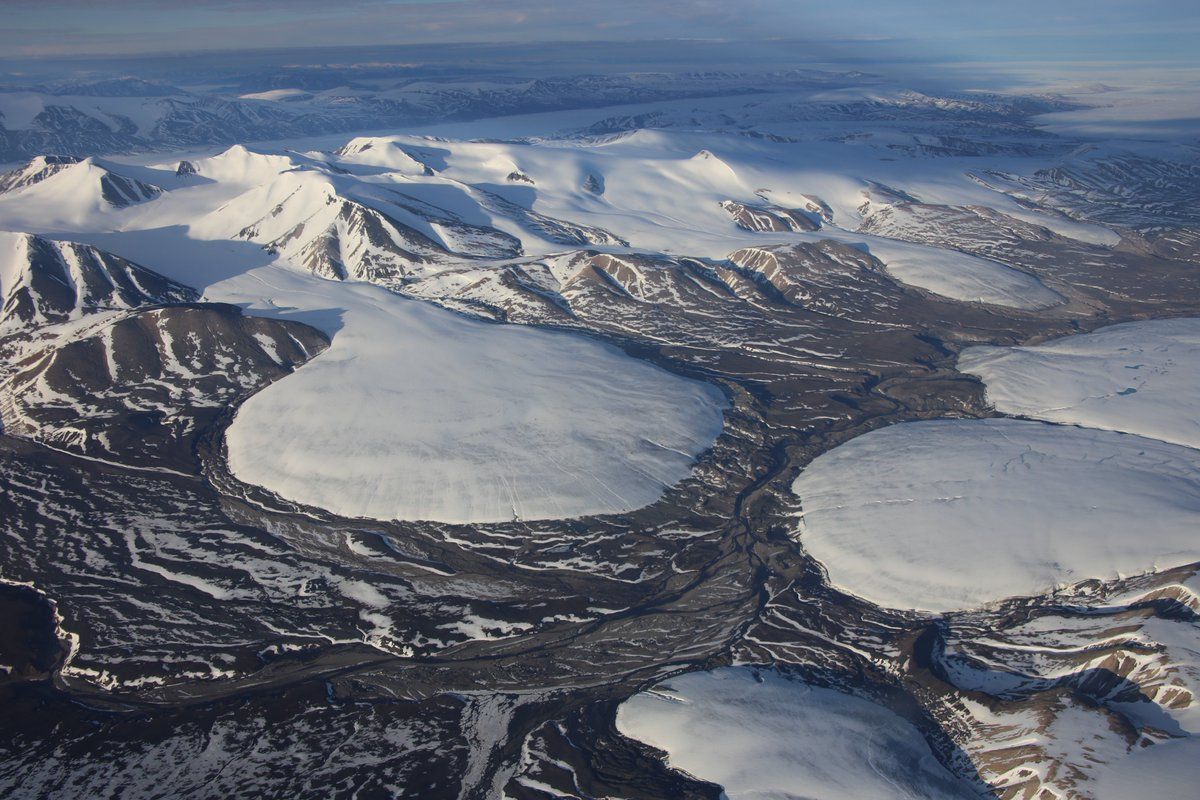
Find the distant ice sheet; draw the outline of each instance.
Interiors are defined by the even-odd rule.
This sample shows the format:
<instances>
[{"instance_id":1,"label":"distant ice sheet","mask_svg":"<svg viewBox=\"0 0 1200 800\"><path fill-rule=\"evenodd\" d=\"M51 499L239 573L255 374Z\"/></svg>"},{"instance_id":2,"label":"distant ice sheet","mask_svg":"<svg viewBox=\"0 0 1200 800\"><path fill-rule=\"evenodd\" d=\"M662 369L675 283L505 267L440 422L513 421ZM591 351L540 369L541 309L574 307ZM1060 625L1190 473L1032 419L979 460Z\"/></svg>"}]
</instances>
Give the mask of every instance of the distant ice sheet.
<instances>
[{"instance_id":1,"label":"distant ice sheet","mask_svg":"<svg viewBox=\"0 0 1200 800\"><path fill-rule=\"evenodd\" d=\"M970 798L978 794L939 764L915 727L885 707L848 694L787 679L775 672L741 667L683 675L628 700L619 709L616 726L625 735L667 752L670 765L701 779L721 784L730 800L898 800Z\"/></svg>"},{"instance_id":2,"label":"distant ice sheet","mask_svg":"<svg viewBox=\"0 0 1200 800\"><path fill-rule=\"evenodd\" d=\"M1015 420L943 420L900 424L861 436L816 458L793 483L803 505L802 544L826 568L834 585L884 606L939 611L970 608L1012 596L1041 594L1058 584L1175 566L1200 559L1196 527L1200 514L1200 451L1137 436Z\"/></svg>"}]
</instances>

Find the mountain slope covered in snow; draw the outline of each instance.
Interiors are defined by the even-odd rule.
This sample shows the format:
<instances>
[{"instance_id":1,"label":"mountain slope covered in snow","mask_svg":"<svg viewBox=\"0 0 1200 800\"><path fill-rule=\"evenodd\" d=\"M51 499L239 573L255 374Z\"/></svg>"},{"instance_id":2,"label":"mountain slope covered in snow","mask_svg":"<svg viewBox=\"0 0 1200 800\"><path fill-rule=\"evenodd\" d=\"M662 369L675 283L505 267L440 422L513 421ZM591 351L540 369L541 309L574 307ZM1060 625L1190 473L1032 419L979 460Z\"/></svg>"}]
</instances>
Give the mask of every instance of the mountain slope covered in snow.
<instances>
[{"instance_id":1,"label":"mountain slope covered in snow","mask_svg":"<svg viewBox=\"0 0 1200 800\"><path fill-rule=\"evenodd\" d=\"M106 309L126 309L153 303L184 302L198 298L195 291L120 257L82 244L53 241L29 234L0 232L0 297L3 303L0 313L0 331L9 332L21 328L78 318L83 314Z\"/></svg>"}]
</instances>

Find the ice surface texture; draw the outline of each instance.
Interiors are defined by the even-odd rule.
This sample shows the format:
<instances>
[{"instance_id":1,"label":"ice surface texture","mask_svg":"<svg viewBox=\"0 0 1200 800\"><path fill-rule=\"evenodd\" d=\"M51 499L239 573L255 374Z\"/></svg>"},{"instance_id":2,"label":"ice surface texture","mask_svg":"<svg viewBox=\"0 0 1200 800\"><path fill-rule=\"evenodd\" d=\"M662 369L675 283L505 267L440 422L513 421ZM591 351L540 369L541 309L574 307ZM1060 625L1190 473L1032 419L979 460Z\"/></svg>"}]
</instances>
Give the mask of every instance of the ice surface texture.
<instances>
[{"instance_id":1,"label":"ice surface texture","mask_svg":"<svg viewBox=\"0 0 1200 800\"><path fill-rule=\"evenodd\" d=\"M793 483L803 505L802 545L826 567L834 585L884 606L941 611L970 608L1009 597L1041 594L1059 584L1179 565L1200 559L1195 527L1200 511L1200 451L1132 435L1006 419L944 420L900 424L864 435L816 458Z\"/></svg>"}]
</instances>

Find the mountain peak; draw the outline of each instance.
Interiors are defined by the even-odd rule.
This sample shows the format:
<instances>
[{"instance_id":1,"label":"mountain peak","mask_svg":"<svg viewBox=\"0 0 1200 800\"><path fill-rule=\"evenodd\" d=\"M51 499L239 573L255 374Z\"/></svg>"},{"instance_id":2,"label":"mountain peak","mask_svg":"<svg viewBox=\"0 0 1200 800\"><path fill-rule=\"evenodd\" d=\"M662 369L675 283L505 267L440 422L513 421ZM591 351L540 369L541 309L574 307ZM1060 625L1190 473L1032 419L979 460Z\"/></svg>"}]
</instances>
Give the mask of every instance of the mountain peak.
<instances>
[{"instance_id":1,"label":"mountain peak","mask_svg":"<svg viewBox=\"0 0 1200 800\"><path fill-rule=\"evenodd\" d=\"M169 280L155 272L115 255L84 244L56 241L23 232L0 232L0 331L11 332L17 329L65 321L100 310L131 308L142 305L170 302L188 302L196 299L197 293L190 288Z\"/></svg>"},{"instance_id":2,"label":"mountain peak","mask_svg":"<svg viewBox=\"0 0 1200 800\"><path fill-rule=\"evenodd\" d=\"M60 207L79 208L121 208L155 198L163 192L161 188L115 171L98 163L91 157L81 159L69 156L46 155L33 158L24 166L0 176L0 194L31 190L44 195L44 199Z\"/></svg>"}]
</instances>

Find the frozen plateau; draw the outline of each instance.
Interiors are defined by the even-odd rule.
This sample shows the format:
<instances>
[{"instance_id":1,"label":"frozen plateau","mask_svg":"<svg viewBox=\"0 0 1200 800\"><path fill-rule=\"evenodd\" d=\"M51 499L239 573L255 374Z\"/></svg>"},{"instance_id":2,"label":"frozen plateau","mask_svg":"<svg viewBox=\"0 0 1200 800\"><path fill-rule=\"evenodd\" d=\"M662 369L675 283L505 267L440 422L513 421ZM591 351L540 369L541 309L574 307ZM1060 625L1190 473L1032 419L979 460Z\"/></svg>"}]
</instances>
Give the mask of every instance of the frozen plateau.
<instances>
[{"instance_id":1,"label":"frozen plateau","mask_svg":"<svg viewBox=\"0 0 1200 800\"><path fill-rule=\"evenodd\" d=\"M1128 74L1048 85L952 90L849 69L655 69L548 74L537 58L512 55L483 75L390 61L238 70L203 58L147 76L31 77L0 86L0 796L15 797L611 799L971 798L1086 800L1193 796L1200 773L1200 137L1183 115L1198 83Z\"/></svg>"}]
</instances>

